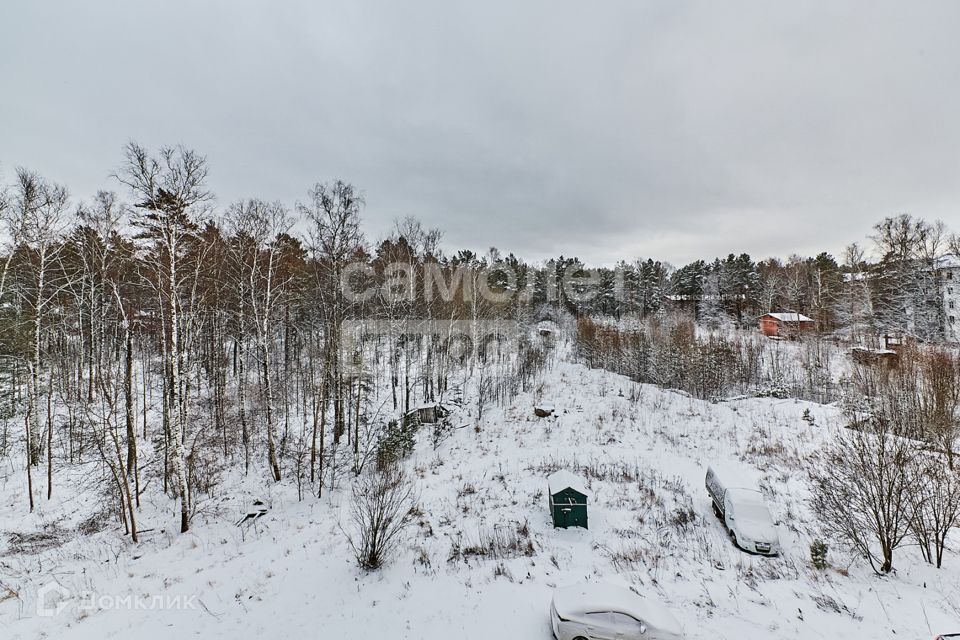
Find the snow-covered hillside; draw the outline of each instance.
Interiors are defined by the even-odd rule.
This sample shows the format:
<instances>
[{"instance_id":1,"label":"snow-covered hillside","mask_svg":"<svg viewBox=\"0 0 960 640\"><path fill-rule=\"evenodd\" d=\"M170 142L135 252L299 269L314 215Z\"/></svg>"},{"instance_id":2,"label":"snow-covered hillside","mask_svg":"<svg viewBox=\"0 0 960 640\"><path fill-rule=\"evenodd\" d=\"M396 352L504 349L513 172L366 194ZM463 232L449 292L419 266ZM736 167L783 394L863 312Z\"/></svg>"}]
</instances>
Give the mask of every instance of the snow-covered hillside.
<instances>
[{"instance_id":1,"label":"snow-covered hillside","mask_svg":"<svg viewBox=\"0 0 960 640\"><path fill-rule=\"evenodd\" d=\"M519 395L509 407L487 411L479 428L459 429L435 451L425 432L407 465L419 488L419 513L398 554L379 572L364 573L357 567L340 524L348 528L349 484L300 501L290 481L274 484L265 472L223 477L187 535L172 531L174 505L155 491L142 516L143 542L134 546L112 529L86 536L76 531L94 504L81 469L59 475L60 495L30 515L24 503L21 475L4 468L0 488L0 635L4 640L122 638L404 638L430 640L496 638L546 640L551 637L548 612L552 588L588 579L633 585L639 593L667 604L682 622L688 638L920 638L960 629L960 558L950 553L941 571L924 564L912 548L898 551L895 576L877 578L863 562L832 548L830 570L816 571L809 562L809 545L818 530L806 508L805 460L841 427L835 407L766 398L712 404L563 360L553 366L535 393ZM760 473L786 551L777 559L747 555L731 546L702 486L705 466L713 461L751 465ZM589 530L554 530L548 514L546 476L563 467L587 477L592 495ZM55 616L37 616L37 590L55 583L62 608ZM236 527L235 522L253 499L263 499L270 511L250 526ZM532 407L538 402L554 404L555 417L535 418ZM11 537L12 532L45 532L53 539Z\"/></svg>"}]
</instances>

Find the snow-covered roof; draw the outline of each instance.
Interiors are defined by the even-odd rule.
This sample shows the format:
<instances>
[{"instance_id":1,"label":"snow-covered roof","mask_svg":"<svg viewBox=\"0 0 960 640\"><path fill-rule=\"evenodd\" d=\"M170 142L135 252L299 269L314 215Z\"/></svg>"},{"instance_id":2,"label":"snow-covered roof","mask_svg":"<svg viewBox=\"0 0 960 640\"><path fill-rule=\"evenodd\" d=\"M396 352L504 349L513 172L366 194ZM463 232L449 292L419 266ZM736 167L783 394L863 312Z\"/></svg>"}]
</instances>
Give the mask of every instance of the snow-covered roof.
<instances>
[{"instance_id":1,"label":"snow-covered roof","mask_svg":"<svg viewBox=\"0 0 960 640\"><path fill-rule=\"evenodd\" d=\"M589 497L589 493L586 488L586 481L582 478L566 470L561 469L555 472L548 477L548 484L549 490L552 495L569 488Z\"/></svg>"},{"instance_id":2,"label":"snow-covered roof","mask_svg":"<svg viewBox=\"0 0 960 640\"><path fill-rule=\"evenodd\" d=\"M557 323L551 320L543 320L537 323L537 329L540 331L554 331L559 328Z\"/></svg>"},{"instance_id":3,"label":"snow-covered roof","mask_svg":"<svg viewBox=\"0 0 960 640\"><path fill-rule=\"evenodd\" d=\"M725 489L740 489L755 490L759 485L759 474L755 472L751 469L742 465L729 463L718 463L714 462L709 465L707 470L715 475L717 479Z\"/></svg>"},{"instance_id":4,"label":"snow-covered roof","mask_svg":"<svg viewBox=\"0 0 960 640\"><path fill-rule=\"evenodd\" d=\"M641 596L626 588L605 583L586 583L557 589L554 594L553 603L558 614L563 617L573 617L589 613L602 612L614 612L623 613L643 622L656 629L679 634L682 630L678 621L666 607L658 602Z\"/></svg>"},{"instance_id":5,"label":"snow-covered roof","mask_svg":"<svg viewBox=\"0 0 960 640\"><path fill-rule=\"evenodd\" d=\"M812 322L814 320L802 314L796 313L774 312L764 314L784 322Z\"/></svg>"},{"instance_id":6,"label":"snow-covered roof","mask_svg":"<svg viewBox=\"0 0 960 640\"><path fill-rule=\"evenodd\" d=\"M937 259L935 265L939 269L960 269L960 256L954 255L945 255L947 256L942 256Z\"/></svg>"},{"instance_id":7,"label":"snow-covered roof","mask_svg":"<svg viewBox=\"0 0 960 640\"><path fill-rule=\"evenodd\" d=\"M897 354L897 351L889 349L876 349L863 346L854 346L851 350L853 351L871 353L869 354L888 355L893 355Z\"/></svg>"}]
</instances>

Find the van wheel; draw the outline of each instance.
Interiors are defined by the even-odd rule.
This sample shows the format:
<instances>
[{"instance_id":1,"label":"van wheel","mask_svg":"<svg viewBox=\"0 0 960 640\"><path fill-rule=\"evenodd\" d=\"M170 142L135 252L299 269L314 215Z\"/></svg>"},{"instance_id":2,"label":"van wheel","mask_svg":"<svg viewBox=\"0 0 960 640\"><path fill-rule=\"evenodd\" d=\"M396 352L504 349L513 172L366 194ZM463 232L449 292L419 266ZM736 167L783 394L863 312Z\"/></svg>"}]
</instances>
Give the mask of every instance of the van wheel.
<instances>
[{"instance_id":1,"label":"van wheel","mask_svg":"<svg viewBox=\"0 0 960 640\"><path fill-rule=\"evenodd\" d=\"M715 503L711 501L711 505L714 513L716 517L720 518L722 517L721 513L719 509Z\"/></svg>"},{"instance_id":2,"label":"van wheel","mask_svg":"<svg viewBox=\"0 0 960 640\"><path fill-rule=\"evenodd\" d=\"M736 534L731 530L730 529L729 534L731 540L735 546L739 548L739 545Z\"/></svg>"}]
</instances>

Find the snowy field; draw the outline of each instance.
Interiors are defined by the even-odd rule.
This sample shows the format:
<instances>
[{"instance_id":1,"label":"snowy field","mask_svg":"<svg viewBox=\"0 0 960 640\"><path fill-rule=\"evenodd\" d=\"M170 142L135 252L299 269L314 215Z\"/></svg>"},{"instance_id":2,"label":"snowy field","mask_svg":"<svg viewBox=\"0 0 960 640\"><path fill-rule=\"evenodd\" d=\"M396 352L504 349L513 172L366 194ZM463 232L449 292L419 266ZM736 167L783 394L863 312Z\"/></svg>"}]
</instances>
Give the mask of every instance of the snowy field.
<instances>
[{"instance_id":1,"label":"snowy field","mask_svg":"<svg viewBox=\"0 0 960 640\"><path fill-rule=\"evenodd\" d=\"M299 502L291 480L274 485L263 472L224 477L187 534L173 532L175 504L153 487L147 489L139 526L146 531L139 546L128 543L115 528L86 536L76 530L99 502L85 480L100 472L60 471L54 501L39 499L36 514L26 512L22 474L9 467L0 471L0 632L2 640L133 638L367 638L548 640L551 636L548 613L552 588L589 579L626 584L671 608L693 639L794 638L929 638L935 633L960 630L960 558L950 552L941 571L924 564L915 549L898 550L895 575L879 579L864 562L831 548L831 569L816 571L809 563L809 544L818 534L807 509L804 464L841 427L837 408L792 400L749 399L713 404L559 360L534 394L520 394L508 408L488 410L479 428L461 428L435 452L425 431L407 465L419 488L419 513L399 552L382 571L366 574L358 569L340 525L348 527L349 484ZM705 466L712 461L751 465L764 479L762 484L779 527L785 554L774 559L749 555L732 548L702 486ZM547 508L546 475L564 467L587 477L592 494L589 530L553 530ZM37 616L37 590L55 583L60 611L52 616ZM271 510L252 527L236 527L235 520L254 499L263 499ZM14 532L51 532L52 543L18 544ZM532 409L537 402L554 404L556 416L536 419ZM37 495L47 495L42 477Z\"/></svg>"}]
</instances>

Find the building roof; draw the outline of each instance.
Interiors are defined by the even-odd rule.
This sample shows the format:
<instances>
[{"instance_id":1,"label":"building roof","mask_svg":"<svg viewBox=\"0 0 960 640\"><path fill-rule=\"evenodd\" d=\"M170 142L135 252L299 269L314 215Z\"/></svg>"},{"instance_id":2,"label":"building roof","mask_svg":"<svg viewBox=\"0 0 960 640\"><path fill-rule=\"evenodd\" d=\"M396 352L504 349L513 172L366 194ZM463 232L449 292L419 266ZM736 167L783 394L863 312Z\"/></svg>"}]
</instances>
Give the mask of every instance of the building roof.
<instances>
[{"instance_id":1,"label":"building roof","mask_svg":"<svg viewBox=\"0 0 960 640\"><path fill-rule=\"evenodd\" d=\"M878 349L870 348L863 346L854 346L850 351L858 352L862 352L871 354L882 355L896 355L897 351L889 349Z\"/></svg>"},{"instance_id":2,"label":"building roof","mask_svg":"<svg viewBox=\"0 0 960 640\"><path fill-rule=\"evenodd\" d=\"M589 493L586 488L586 481L582 478L566 470L561 469L555 472L548 477L548 485L551 496L568 488L589 497Z\"/></svg>"},{"instance_id":3,"label":"building roof","mask_svg":"<svg viewBox=\"0 0 960 640\"><path fill-rule=\"evenodd\" d=\"M557 323L551 320L542 320L537 323L537 327L538 331L548 331L552 332L557 330L559 327Z\"/></svg>"},{"instance_id":4,"label":"building roof","mask_svg":"<svg viewBox=\"0 0 960 640\"><path fill-rule=\"evenodd\" d=\"M954 255L945 255L947 256L942 256L936 260L935 267L938 269L956 269L960 268L960 256Z\"/></svg>"},{"instance_id":5,"label":"building roof","mask_svg":"<svg viewBox=\"0 0 960 640\"><path fill-rule=\"evenodd\" d=\"M802 314L797 313L777 312L771 312L763 315L765 316L769 316L783 322L814 322L814 320Z\"/></svg>"}]
</instances>

